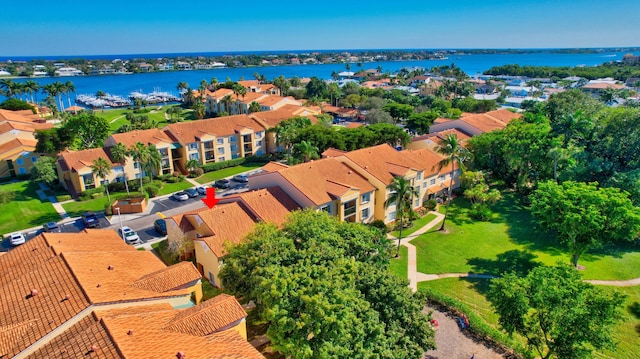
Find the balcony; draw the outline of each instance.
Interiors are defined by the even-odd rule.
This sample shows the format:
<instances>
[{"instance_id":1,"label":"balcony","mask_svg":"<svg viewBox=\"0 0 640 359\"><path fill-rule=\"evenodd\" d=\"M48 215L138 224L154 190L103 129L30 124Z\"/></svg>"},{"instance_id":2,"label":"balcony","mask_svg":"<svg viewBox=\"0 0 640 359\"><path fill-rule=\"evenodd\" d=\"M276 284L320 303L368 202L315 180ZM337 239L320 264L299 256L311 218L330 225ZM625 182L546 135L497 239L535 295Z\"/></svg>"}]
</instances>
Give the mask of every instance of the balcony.
<instances>
[{"instance_id":1,"label":"balcony","mask_svg":"<svg viewBox=\"0 0 640 359\"><path fill-rule=\"evenodd\" d=\"M356 200L353 200L343 204L343 216L346 220L347 217L354 216L356 213Z\"/></svg>"}]
</instances>

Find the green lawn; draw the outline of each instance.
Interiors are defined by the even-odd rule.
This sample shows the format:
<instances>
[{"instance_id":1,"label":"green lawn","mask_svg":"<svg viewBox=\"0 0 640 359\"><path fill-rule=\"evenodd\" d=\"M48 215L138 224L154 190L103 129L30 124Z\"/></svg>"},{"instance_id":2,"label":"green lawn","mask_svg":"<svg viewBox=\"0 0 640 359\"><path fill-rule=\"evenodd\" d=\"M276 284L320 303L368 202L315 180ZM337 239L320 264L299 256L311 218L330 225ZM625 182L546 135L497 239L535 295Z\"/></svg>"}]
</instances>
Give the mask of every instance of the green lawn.
<instances>
[{"instance_id":1,"label":"green lawn","mask_svg":"<svg viewBox=\"0 0 640 359\"><path fill-rule=\"evenodd\" d=\"M194 180L201 184L207 184L216 180L227 177L231 176L258 168L264 165L266 163L258 162L253 163L246 163L238 166L226 168L221 170L216 171L208 172L197 178Z\"/></svg>"},{"instance_id":2,"label":"green lawn","mask_svg":"<svg viewBox=\"0 0 640 359\"><path fill-rule=\"evenodd\" d=\"M399 277L404 279L408 279L408 249L404 246L400 246L400 257L391 259L389 269L391 272L395 274Z\"/></svg>"},{"instance_id":3,"label":"green lawn","mask_svg":"<svg viewBox=\"0 0 640 359\"><path fill-rule=\"evenodd\" d=\"M565 246L555 243L553 236L546 233L535 224L528 210L518 203L514 196L508 193L494 206L496 216L492 222L482 222L471 220L467 215L469 205L467 199L459 198L452 202L446 224L447 233L440 232L435 228L410 242L417 247L418 271L425 273L469 272L477 273L496 274L511 270L525 272L534 266L542 264L553 265L558 261L569 262L569 257ZM617 246L611 245L581 256L579 263L587 268L582 273L586 279L625 280L640 277L640 253L631 246Z\"/></svg>"},{"instance_id":4,"label":"green lawn","mask_svg":"<svg viewBox=\"0 0 640 359\"><path fill-rule=\"evenodd\" d=\"M419 290L429 289L447 297L452 298L463 304L480 317L491 327L498 329L498 318L486 296L488 291L490 281L486 279L458 278L447 278L437 280L418 283ZM622 319L613 329L613 337L619 343L615 351L604 350L595 354L597 358L634 358L640 349L638 339L638 331L640 327L640 286L618 288L606 287L610 290L617 290L626 294L627 298L622 310Z\"/></svg>"},{"instance_id":5,"label":"green lawn","mask_svg":"<svg viewBox=\"0 0 640 359\"><path fill-rule=\"evenodd\" d=\"M402 233L402 237L405 238L424 226L436 218L436 215L430 213L414 221L413 222L410 227L403 229ZM390 233L395 237L398 239L399 231L394 231Z\"/></svg>"},{"instance_id":6,"label":"green lawn","mask_svg":"<svg viewBox=\"0 0 640 359\"><path fill-rule=\"evenodd\" d=\"M127 113L132 113L134 110L121 108L119 109L99 110L95 113L100 117L106 119L109 123L111 131L116 132L120 127L128 122L125 117ZM169 124L165 116L166 110L171 107L178 106L180 105L168 105L164 106L154 105L150 105L146 108L150 111L148 112L133 113L136 115L145 115L158 122L158 127L161 128ZM182 117L186 122L192 120L192 110L183 110Z\"/></svg>"},{"instance_id":7,"label":"green lawn","mask_svg":"<svg viewBox=\"0 0 640 359\"><path fill-rule=\"evenodd\" d=\"M106 194L102 197L85 201L77 201L66 203L62 205L66 212L72 217L81 216L84 212L89 211L97 212L104 211L108 201ZM173 183L163 183L163 185L158 192L158 196L169 194L193 187L191 183L185 180L185 181ZM111 194L111 198L112 202L118 199L128 197L127 192L116 192ZM132 191L130 196L140 196L140 192L136 191Z\"/></svg>"},{"instance_id":8,"label":"green lawn","mask_svg":"<svg viewBox=\"0 0 640 359\"><path fill-rule=\"evenodd\" d=\"M14 193L15 197L11 202L4 204L0 204L0 234L9 233L41 225L50 221L58 221L62 218L55 210L50 202L44 202L40 200L36 193L38 188L37 184L30 181L21 181L12 183L0 184L0 190Z\"/></svg>"}]
</instances>

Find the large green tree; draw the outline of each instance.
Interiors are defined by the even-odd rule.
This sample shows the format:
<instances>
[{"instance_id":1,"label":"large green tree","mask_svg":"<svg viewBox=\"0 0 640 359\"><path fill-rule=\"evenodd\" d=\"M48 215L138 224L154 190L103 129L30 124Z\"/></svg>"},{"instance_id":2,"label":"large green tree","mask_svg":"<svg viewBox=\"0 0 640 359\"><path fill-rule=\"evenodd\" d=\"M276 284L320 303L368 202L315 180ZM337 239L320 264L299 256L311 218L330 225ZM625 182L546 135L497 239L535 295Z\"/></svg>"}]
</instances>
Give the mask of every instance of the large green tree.
<instances>
[{"instance_id":1,"label":"large green tree","mask_svg":"<svg viewBox=\"0 0 640 359\"><path fill-rule=\"evenodd\" d=\"M393 118L395 122L399 122L400 120L408 118L414 111L414 107L408 104L404 104L392 102L383 106L383 110L389 113L392 118Z\"/></svg>"},{"instance_id":2,"label":"large green tree","mask_svg":"<svg viewBox=\"0 0 640 359\"><path fill-rule=\"evenodd\" d=\"M535 268L525 277L521 278L513 273L492 280L489 296L498 314L500 326L510 334L517 333L525 337L531 349L535 350L534 356L544 358L589 358L594 348L613 348L612 330L619 317L618 309L624 301L624 296L617 292L598 288L582 281L578 272L567 266Z\"/></svg>"},{"instance_id":3,"label":"large green tree","mask_svg":"<svg viewBox=\"0 0 640 359\"><path fill-rule=\"evenodd\" d=\"M34 181L40 181L44 182L49 185L53 184L58 178L57 173L55 167L55 159L51 157L40 157L33 165L31 169L31 179Z\"/></svg>"},{"instance_id":4,"label":"large green tree","mask_svg":"<svg viewBox=\"0 0 640 359\"><path fill-rule=\"evenodd\" d=\"M310 118L296 116L282 121L274 127L269 130L275 133L277 146L282 146L285 151L289 154L294 140L298 134L299 131L312 125Z\"/></svg>"},{"instance_id":5,"label":"large green tree","mask_svg":"<svg viewBox=\"0 0 640 359\"><path fill-rule=\"evenodd\" d=\"M555 232L557 240L569 247L572 262L574 266L578 266L579 257L588 250L612 241L629 241L635 239L640 233L640 215L636 206L634 207L626 192L622 192L616 187L598 188L597 183L587 183L568 181L559 184L554 181L548 181L539 184L538 189L531 195L531 212L543 227Z\"/></svg>"},{"instance_id":6,"label":"large green tree","mask_svg":"<svg viewBox=\"0 0 640 359\"><path fill-rule=\"evenodd\" d=\"M438 113L434 111L427 111L429 112L412 113L408 118L406 122L406 128L411 131L421 135L429 133L430 127L438 116Z\"/></svg>"},{"instance_id":7,"label":"large green tree","mask_svg":"<svg viewBox=\"0 0 640 359\"><path fill-rule=\"evenodd\" d=\"M300 358L417 358L426 350L435 347L433 330L428 322L428 316L422 313L423 301L420 297L412 295L405 280L394 277L388 270L390 243L378 230L361 224L343 223L325 213L307 210L293 213L281 231L273 224L260 224L244 243L230 248L220 275L227 290L245 300L256 302L259 316L268 323L267 334L276 350L289 357Z\"/></svg>"},{"instance_id":8,"label":"large green tree","mask_svg":"<svg viewBox=\"0 0 640 359\"><path fill-rule=\"evenodd\" d=\"M92 112L83 111L75 115L70 115L63 127L73 136L75 149L85 149L102 147L106 138L110 135L110 127L108 121Z\"/></svg>"}]
</instances>

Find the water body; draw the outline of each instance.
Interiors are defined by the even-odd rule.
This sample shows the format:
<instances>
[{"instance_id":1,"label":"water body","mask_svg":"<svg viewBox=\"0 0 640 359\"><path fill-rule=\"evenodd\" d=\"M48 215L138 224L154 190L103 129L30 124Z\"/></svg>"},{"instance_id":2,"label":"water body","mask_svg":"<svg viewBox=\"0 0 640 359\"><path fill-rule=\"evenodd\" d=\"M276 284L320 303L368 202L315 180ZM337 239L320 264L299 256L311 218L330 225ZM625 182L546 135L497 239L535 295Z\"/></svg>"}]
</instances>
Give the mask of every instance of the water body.
<instances>
[{"instance_id":1,"label":"water body","mask_svg":"<svg viewBox=\"0 0 640 359\"><path fill-rule=\"evenodd\" d=\"M125 96L134 91L148 93L154 91L163 91L177 94L177 83L185 80L192 88L197 89L201 80L209 81L215 76L221 83L228 77L233 81L254 79L253 74L258 72L270 80L281 75L287 78L297 76L301 78L314 76L324 79L330 79L332 72L346 71L345 64L318 64L314 65L290 65L218 69L143 73L127 75L105 75L95 76L34 78L41 86L56 81L73 81L77 94L94 94L99 90L114 95ZM351 71L374 69L380 66L384 72L394 72L404 68L422 67L428 69L435 66L449 65L453 63L472 77L494 66L509 64L540 66L595 66L606 62L621 60L625 52L608 52L585 54L561 54L540 52L525 54L455 55L443 60L384 61L363 63L361 67L350 63ZM20 82L27 79L15 79ZM38 98L42 99L44 95L40 94Z\"/></svg>"}]
</instances>

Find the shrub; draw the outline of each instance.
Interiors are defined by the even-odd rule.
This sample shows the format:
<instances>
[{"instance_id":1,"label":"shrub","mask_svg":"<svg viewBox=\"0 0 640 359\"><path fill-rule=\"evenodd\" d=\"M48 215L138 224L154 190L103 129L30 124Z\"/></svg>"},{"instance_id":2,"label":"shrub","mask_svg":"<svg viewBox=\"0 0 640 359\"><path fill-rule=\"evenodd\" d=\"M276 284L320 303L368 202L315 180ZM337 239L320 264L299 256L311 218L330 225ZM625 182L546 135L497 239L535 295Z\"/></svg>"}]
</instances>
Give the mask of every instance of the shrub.
<instances>
[{"instance_id":1,"label":"shrub","mask_svg":"<svg viewBox=\"0 0 640 359\"><path fill-rule=\"evenodd\" d=\"M125 183L123 182L112 182L107 185L110 192L115 192L124 191L125 189Z\"/></svg>"},{"instance_id":2,"label":"shrub","mask_svg":"<svg viewBox=\"0 0 640 359\"><path fill-rule=\"evenodd\" d=\"M423 206L423 207L430 211L434 211L437 207L438 203L435 199L431 199L424 201Z\"/></svg>"},{"instance_id":3,"label":"shrub","mask_svg":"<svg viewBox=\"0 0 640 359\"><path fill-rule=\"evenodd\" d=\"M386 224L385 224L383 220L376 220L368 224L372 227L380 229L383 233L387 233L388 232L388 228Z\"/></svg>"},{"instance_id":4,"label":"shrub","mask_svg":"<svg viewBox=\"0 0 640 359\"><path fill-rule=\"evenodd\" d=\"M176 183L180 181L180 178L177 176L172 176L168 178L165 181L168 183Z\"/></svg>"},{"instance_id":5,"label":"shrub","mask_svg":"<svg viewBox=\"0 0 640 359\"><path fill-rule=\"evenodd\" d=\"M151 198L156 197L160 190L161 189L157 186L153 184L149 184L144 187L145 193Z\"/></svg>"},{"instance_id":6,"label":"shrub","mask_svg":"<svg viewBox=\"0 0 640 359\"><path fill-rule=\"evenodd\" d=\"M469 216L474 219L481 221L488 221L490 220L492 216L492 212L488 207L486 204L483 204L477 203L472 205L469 211Z\"/></svg>"},{"instance_id":7,"label":"shrub","mask_svg":"<svg viewBox=\"0 0 640 359\"><path fill-rule=\"evenodd\" d=\"M91 199L93 199L100 198L104 196L104 193L100 192L95 192L97 193L92 193L91 195Z\"/></svg>"},{"instance_id":8,"label":"shrub","mask_svg":"<svg viewBox=\"0 0 640 359\"><path fill-rule=\"evenodd\" d=\"M180 172L176 171L174 171L171 176L174 177L178 177L182 174Z\"/></svg>"},{"instance_id":9,"label":"shrub","mask_svg":"<svg viewBox=\"0 0 640 359\"><path fill-rule=\"evenodd\" d=\"M198 177L204 174L204 170L201 168L196 168L193 172L196 176L197 177Z\"/></svg>"},{"instance_id":10,"label":"shrub","mask_svg":"<svg viewBox=\"0 0 640 359\"><path fill-rule=\"evenodd\" d=\"M178 182L182 182L185 181L186 177L184 175L180 175L178 178Z\"/></svg>"},{"instance_id":11,"label":"shrub","mask_svg":"<svg viewBox=\"0 0 640 359\"><path fill-rule=\"evenodd\" d=\"M60 195L56 196L57 200L60 202L67 201L72 199L72 196L69 194L62 194L64 195Z\"/></svg>"},{"instance_id":12,"label":"shrub","mask_svg":"<svg viewBox=\"0 0 640 359\"><path fill-rule=\"evenodd\" d=\"M18 174L17 176L16 174L16 179L20 181L27 180L28 180L32 177L31 176L30 174Z\"/></svg>"},{"instance_id":13,"label":"shrub","mask_svg":"<svg viewBox=\"0 0 640 359\"><path fill-rule=\"evenodd\" d=\"M0 203L3 204L9 203L15 199L16 193L11 191L6 191L0 190Z\"/></svg>"}]
</instances>

